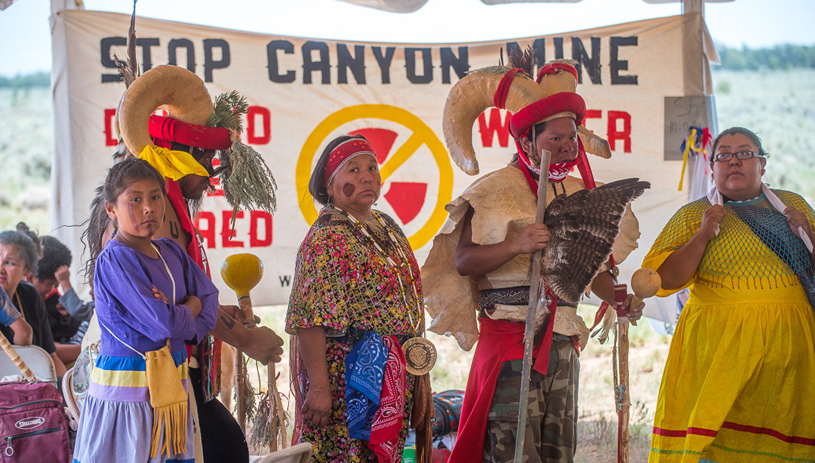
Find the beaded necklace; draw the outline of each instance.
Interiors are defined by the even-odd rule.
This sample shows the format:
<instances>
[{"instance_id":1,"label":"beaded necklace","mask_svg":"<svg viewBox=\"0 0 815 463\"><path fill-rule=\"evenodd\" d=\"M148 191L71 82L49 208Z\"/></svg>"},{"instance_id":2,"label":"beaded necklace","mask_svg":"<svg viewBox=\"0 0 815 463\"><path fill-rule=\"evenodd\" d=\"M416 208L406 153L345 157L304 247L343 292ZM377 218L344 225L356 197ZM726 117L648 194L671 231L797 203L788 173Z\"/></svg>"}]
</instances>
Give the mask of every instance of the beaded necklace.
<instances>
[{"instance_id":1,"label":"beaded necklace","mask_svg":"<svg viewBox=\"0 0 815 463\"><path fill-rule=\"evenodd\" d=\"M406 252L399 241L395 236L390 228L376 211L371 212L379 224L383 227L387 234L389 241L391 241L397 250L401 262L397 264L391 256L387 254L379 243L359 220L351 214L335 205L331 205L337 210L343 212L348 219L355 224L362 234L372 242L374 247L381 257L385 259L391 266L400 270L406 267L408 271L409 281L413 299L420 313L423 313L419 300L417 287L418 280L413 273L411 264ZM397 275L400 291L405 307L409 307L408 298L402 278L402 272L398 270ZM413 319L412 315L408 309L408 315L412 330L416 335L416 324Z\"/></svg>"},{"instance_id":2,"label":"beaded necklace","mask_svg":"<svg viewBox=\"0 0 815 463\"><path fill-rule=\"evenodd\" d=\"M762 200L764 196L764 193L760 193L759 195L753 198L744 200L732 200L728 199L724 201L727 205L731 206L735 206L752 205L756 204Z\"/></svg>"}]
</instances>

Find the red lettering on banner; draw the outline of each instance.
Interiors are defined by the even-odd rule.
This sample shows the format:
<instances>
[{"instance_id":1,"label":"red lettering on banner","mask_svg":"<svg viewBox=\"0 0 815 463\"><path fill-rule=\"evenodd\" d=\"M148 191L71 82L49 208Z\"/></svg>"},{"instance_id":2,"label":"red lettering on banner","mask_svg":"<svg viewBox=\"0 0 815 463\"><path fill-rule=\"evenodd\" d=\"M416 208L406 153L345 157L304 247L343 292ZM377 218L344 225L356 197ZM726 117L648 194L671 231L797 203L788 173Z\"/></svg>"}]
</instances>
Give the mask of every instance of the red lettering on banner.
<instances>
[{"instance_id":1,"label":"red lettering on banner","mask_svg":"<svg viewBox=\"0 0 815 463\"><path fill-rule=\"evenodd\" d=\"M248 144L261 145L270 143L271 138L271 115L269 109L261 106L249 106L247 116L247 140ZM256 125L256 118L260 118L260 126Z\"/></svg>"},{"instance_id":2,"label":"red lettering on banner","mask_svg":"<svg viewBox=\"0 0 815 463\"><path fill-rule=\"evenodd\" d=\"M118 139L115 133L115 125L116 109L110 108L106 108L104 111L104 124L105 146L118 146ZM154 115L169 116L169 114L165 109L160 109L153 112Z\"/></svg>"},{"instance_id":3,"label":"red lettering on banner","mask_svg":"<svg viewBox=\"0 0 815 463\"><path fill-rule=\"evenodd\" d=\"M615 150L615 144L618 140L623 141L624 152L629 153L631 152L631 116L628 112L622 111L608 111L608 139L611 150ZM622 128L618 130L618 121L622 122Z\"/></svg>"},{"instance_id":4,"label":"red lettering on banner","mask_svg":"<svg viewBox=\"0 0 815 463\"><path fill-rule=\"evenodd\" d=\"M602 110L587 109L585 119L599 119L602 117ZM583 125L585 126L585 120Z\"/></svg>"},{"instance_id":5,"label":"red lettering on banner","mask_svg":"<svg viewBox=\"0 0 815 463\"><path fill-rule=\"evenodd\" d=\"M250 247L267 247L272 245L272 215L264 211L253 210L250 214L250 230L249 234L250 238ZM263 236L261 237L258 232L260 222L263 222Z\"/></svg>"},{"instance_id":6,"label":"red lettering on banner","mask_svg":"<svg viewBox=\"0 0 815 463\"><path fill-rule=\"evenodd\" d=\"M479 130L481 137L483 147L492 147L494 136L497 135L500 148L506 148L508 145L510 132L509 131L509 121L512 114L508 111L503 111L505 114L504 121L501 120L501 110L497 108L490 108L489 123L483 113L478 116Z\"/></svg>"},{"instance_id":7,"label":"red lettering on banner","mask_svg":"<svg viewBox=\"0 0 815 463\"><path fill-rule=\"evenodd\" d=\"M220 226L221 244L222 248L247 247L245 241L238 241L233 234L231 220L233 210L222 210L221 212L203 211L198 214L194 221L194 225L202 236L204 246L209 249L214 249L218 246L216 240L216 234L219 227L217 221L219 217L223 221ZM249 247L268 247L272 245L273 239L273 216L267 212L256 210L250 211ZM244 211L239 211L236 217L236 222L245 216ZM240 228L236 223L236 229Z\"/></svg>"},{"instance_id":8,"label":"red lettering on banner","mask_svg":"<svg viewBox=\"0 0 815 463\"><path fill-rule=\"evenodd\" d=\"M243 241L235 241L231 224L232 212L231 210L225 210L221 212L223 221L221 229L222 247L226 248L239 247L243 247L245 246ZM244 211L239 211L236 215L236 228L237 226L237 220L242 219L244 215Z\"/></svg>"},{"instance_id":9,"label":"red lettering on banner","mask_svg":"<svg viewBox=\"0 0 815 463\"><path fill-rule=\"evenodd\" d=\"M207 189L206 194L208 196L224 196L224 191L221 184L221 180L220 176L215 176L210 178L210 182L212 186L212 188ZM217 169L221 165L220 158L212 158L212 165L213 169Z\"/></svg>"},{"instance_id":10,"label":"red lettering on banner","mask_svg":"<svg viewBox=\"0 0 815 463\"><path fill-rule=\"evenodd\" d=\"M104 109L104 126L105 142L105 146L117 146L118 142L117 138L114 134L114 124L114 120L116 112L116 109Z\"/></svg>"},{"instance_id":11,"label":"red lettering on banner","mask_svg":"<svg viewBox=\"0 0 815 463\"><path fill-rule=\"evenodd\" d=\"M194 225L201 234L206 244L206 247L211 249L215 248L216 244L215 240L216 218L214 213L207 211L201 211L195 219ZM206 226L204 226L204 221L206 221Z\"/></svg>"}]
</instances>

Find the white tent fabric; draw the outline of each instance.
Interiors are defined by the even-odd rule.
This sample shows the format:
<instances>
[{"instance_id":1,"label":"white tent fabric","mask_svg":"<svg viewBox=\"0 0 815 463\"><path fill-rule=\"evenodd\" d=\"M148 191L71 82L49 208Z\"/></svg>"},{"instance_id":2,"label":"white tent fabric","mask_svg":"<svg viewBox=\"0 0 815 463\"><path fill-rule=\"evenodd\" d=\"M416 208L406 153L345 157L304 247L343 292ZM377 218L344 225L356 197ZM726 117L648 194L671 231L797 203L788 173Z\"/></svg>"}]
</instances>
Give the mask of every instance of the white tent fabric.
<instances>
[{"instance_id":1,"label":"white tent fabric","mask_svg":"<svg viewBox=\"0 0 815 463\"><path fill-rule=\"evenodd\" d=\"M386 11L401 13L409 13L417 10L426 4L429 0L337 0L362 6L374 8ZM576 3L583 0L481 0L484 4L493 5L516 3ZM692 2L702 3L711 2L729 2L734 0L642 0L647 3L675 3L681 1L685 4Z\"/></svg>"}]
</instances>

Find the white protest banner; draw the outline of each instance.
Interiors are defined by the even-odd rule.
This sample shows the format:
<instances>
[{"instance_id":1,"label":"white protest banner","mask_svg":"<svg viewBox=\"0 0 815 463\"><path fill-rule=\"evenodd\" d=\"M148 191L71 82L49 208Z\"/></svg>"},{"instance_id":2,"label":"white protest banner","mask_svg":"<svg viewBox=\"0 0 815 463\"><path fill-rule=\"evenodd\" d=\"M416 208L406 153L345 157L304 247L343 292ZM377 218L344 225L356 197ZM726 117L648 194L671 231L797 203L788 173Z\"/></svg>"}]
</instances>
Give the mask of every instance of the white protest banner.
<instances>
[{"instance_id":1,"label":"white protest banner","mask_svg":"<svg viewBox=\"0 0 815 463\"><path fill-rule=\"evenodd\" d=\"M636 270L644 253L670 215L686 201L687 195L677 190L682 169L676 155L663 150L665 133L686 131L687 120L665 121L665 98L711 95L707 54L714 53L701 15L690 14L563 34L484 43L426 45L345 42L263 35L141 18L136 21L138 60L145 70L161 64L176 64L194 72L204 80L212 96L235 89L247 97L250 107L243 140L262 153L278 181L278 210L273 216L258 210L238 214L235 235L230 237L231 209L217 190L207 197L197 221L219 289L227 290L216 271L226 256L238 252L253 252L264 261L265 275L252 294L257 304L286 303L289 294L297 249L318 211L306 190L311 169L326 143L338 134L362 133L371 141L379 157L383 183L382 194L375 207L390 215L402 226L422 263L430 243L446 217L444 206L474 180L454 167L444 146L441 128L443 107L450 88L470 70L497 64L500 50L533 45L538 65L555 58L573 58L579 62L580 84L578 88L589 109L585 126L609 140L615 156L610 160L590 159L599 182L635 176L651 181L653 188L633 204L643 231L640 248L622 268ZM124 58L129 16L72 9L53 16L54 68L53 72L56 139L53 179L52 225L77 225L86 220L95 187L102 183L117 141L114 126L115 109L125 88L119 80L113 57ZM493 108L483 113L475 125L473 141L484 173L507 164L514 150L506 112ZM64 227L55 232L74 249L80 249L80 227Z\"/></svg>"}]
</instances>

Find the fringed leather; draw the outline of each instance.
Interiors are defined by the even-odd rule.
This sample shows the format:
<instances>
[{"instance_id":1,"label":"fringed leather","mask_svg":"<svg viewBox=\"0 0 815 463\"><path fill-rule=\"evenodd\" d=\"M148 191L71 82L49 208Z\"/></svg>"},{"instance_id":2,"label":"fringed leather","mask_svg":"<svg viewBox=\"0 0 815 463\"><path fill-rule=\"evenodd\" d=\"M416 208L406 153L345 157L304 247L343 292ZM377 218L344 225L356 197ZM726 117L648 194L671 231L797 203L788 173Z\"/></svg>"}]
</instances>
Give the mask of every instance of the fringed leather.
<instances>
[{"instance_id":1,"label":"fringed leather","mask_svg":"<svg viewBox=\"0 0 815 463\"><path fill-rule=\"evenodd\" d=\"M168 405L163 407L153 409L153 422L150 454L151 458L156 458L158 454L169 456L185 453L187 444L187 425L188 401ZM162 430L164 434L163 446L159 450L159 444L161 440Z\"/></svg>"}]
</instances>

